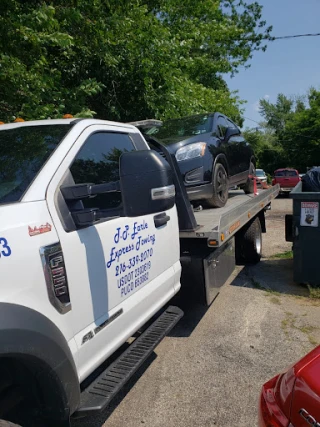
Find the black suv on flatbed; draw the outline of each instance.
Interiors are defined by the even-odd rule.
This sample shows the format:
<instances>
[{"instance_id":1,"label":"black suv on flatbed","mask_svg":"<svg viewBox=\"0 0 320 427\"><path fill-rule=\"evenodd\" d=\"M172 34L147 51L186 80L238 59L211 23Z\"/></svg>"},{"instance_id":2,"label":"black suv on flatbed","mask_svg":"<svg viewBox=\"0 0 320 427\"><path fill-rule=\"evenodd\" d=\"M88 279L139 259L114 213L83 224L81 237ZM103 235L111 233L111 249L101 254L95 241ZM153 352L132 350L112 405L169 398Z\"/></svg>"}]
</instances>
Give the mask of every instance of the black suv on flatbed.
<instances>
[{"instance_id":1,"label":"black suv on flatbed","mask_svg":"<svg viewBox=\"0 0 320 427\"><path fill-rule=\"evenodd\" d=\"M227 203L229 187L239 186L247 193L253 192L253 181L249 176L255 176L255 160L253 151L251 147L241 134L240 129L227 117L220 113L208 113L164 121L161 127L155 127L145 130L145 135L153 138L165 145L168 151L174 154L179 165L190 201L199 200L209 207L222 207Z\"/></svg>"}]
</instances>

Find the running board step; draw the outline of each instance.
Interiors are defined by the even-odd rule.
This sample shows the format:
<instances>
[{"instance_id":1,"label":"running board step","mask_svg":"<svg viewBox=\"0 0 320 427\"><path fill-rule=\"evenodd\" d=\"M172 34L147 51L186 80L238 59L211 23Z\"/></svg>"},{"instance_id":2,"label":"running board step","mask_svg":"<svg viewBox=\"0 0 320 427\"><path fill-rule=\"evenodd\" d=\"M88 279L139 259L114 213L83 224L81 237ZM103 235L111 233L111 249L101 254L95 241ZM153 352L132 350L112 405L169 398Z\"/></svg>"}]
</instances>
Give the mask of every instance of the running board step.
<instances>
[{"instance_id":1,"label":"running board step","mask_svg":"<svg viewBox=\"0 0 320 427\"><path fill-rule=\"evenodd\" d=\"M74 415L77 417L91 414L95 412L101 411L109 404L112 399L152 353L155 348L183 316L183 311L176 306L169 306L141 336L137 338L121 356L116 360L87 388L81 394L80 406Z\"/></svg>"}]
</instances>

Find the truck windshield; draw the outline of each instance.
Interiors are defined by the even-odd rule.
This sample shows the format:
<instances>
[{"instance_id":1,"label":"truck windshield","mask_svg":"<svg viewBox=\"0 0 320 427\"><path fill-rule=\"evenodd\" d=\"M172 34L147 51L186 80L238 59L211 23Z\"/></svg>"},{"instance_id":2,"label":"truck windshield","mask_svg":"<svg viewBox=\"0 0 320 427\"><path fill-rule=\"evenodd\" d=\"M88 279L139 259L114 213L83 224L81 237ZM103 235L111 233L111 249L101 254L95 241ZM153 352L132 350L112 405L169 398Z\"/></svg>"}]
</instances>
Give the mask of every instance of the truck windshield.
<instances>
[{"instance_id":1,"label":"truck windshield","mask_svg":"<svg viewBox=\"0 0 320 427\"><path fill-rule=\"evenodd\" d=\"M73 125L67 124L54 125L20 126L16 128L6 129L0 130L0 204L12 203L19 201L33 180L47 160Z\"/></svg>"},{"instance_id":2,"label":"truck windshield","mask_svg":"<svg viewBox=\"0 0 320 427\"><path fill-rule=\"evenodd\" d=\"M174 119L165 121L161 127L154 127L150 129L145 132L146 134L154 137L166 145L170 145L193 136L199 135L210 132L212 129L212 116L205 114L197 115L178 119Z\"/></svg>"}]
</instances>

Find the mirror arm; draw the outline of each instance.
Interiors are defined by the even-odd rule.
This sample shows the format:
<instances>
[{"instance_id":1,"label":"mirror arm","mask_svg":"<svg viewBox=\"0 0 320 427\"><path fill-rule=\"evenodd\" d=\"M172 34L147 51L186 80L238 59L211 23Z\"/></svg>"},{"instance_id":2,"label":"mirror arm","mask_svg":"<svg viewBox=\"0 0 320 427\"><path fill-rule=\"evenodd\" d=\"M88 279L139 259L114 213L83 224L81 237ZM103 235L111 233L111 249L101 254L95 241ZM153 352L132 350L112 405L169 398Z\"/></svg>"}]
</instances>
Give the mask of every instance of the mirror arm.
<instances>
[{"instance_id":1,"label":"mirror arm","mask_svg":"<svg viewBox=\"0 0 320 427\"><path fill-rule=\"evenodd\" d=\"M65 200L79 200L93 197L99 194L114 192L120 192L120 182L114 182L99 184L96 185L92 183L78 184L71 186L61 187L61 191L63 196Z\"/></svg>"},{"instance_id":2,"label":"mirror arm","mask_svg":"<svg viewBox=\"0 0 320 427\"><path fill-rule=\"evenodd\" d=\"M101 211L97 208L90 208L86 209L73 212L72 213L72 217L74 221L77 228L81 228L86 227L92 225L101 219L102 217Z\"/></svg>"}]
</instances>

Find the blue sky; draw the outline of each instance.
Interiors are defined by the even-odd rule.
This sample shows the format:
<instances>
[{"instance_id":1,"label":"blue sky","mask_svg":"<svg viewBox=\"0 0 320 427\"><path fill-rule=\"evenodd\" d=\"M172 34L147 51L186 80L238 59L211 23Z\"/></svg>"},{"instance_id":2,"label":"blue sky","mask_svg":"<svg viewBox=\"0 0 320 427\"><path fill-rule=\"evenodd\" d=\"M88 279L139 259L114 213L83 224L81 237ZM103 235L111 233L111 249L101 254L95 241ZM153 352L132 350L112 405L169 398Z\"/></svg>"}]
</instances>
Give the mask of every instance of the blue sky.
<instances>
[{"instance_id":1,"label":"blue sky","mask_svg":"<svg viewBox=\"0 0 320 427\"><path fill-rule=\"evenodd\" d=\"M247 70L242 68L234 78L227 77L226 80L231 90L238 90L240 98L246 100L244 116L260 122L262 118L258 111L258 100L265 97L274 103L279 92L289 96L298 94L303 95L312 85L320 90L320 36L275 41L268 43L268 48L266 52L256 52L250 62L252 66ZM263 7L263 17L269 25L273 25L272 36L279 36L310 33L320 33L320 0L257 0ZM258 126L252 121L246 120L243 127L253 127Z\"/></svg>"}]
</instances>

